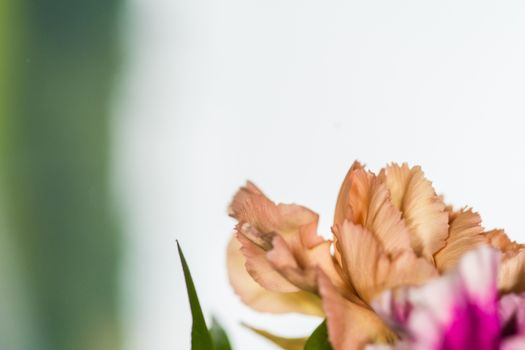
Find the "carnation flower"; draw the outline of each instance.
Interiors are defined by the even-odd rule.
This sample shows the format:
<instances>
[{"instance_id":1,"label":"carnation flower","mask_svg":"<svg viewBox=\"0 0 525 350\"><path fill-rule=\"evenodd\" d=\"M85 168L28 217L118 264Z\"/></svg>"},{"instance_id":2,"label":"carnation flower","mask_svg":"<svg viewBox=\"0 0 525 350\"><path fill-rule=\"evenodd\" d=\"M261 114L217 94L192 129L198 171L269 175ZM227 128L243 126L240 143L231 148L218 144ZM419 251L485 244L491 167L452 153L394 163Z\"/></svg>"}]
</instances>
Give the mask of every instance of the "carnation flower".
<instances>
[{"instance_id":1,"label":"carnation flower","mask_svg":"<svg viewBox=\"0 0 525 350\"><path fill-rule=\"evenodd\" d=\"M499 258L496 251L487 247L481 247L464 255L456 269L442 277L435 279L420 287L406 287L386 292L373 303L375 309L403 339L391 349L436 350L460 350L464 349L497 350L525 349L525 295L508 294L499 299L497 285ZM387 349L391 347L373 347L369 349Z\"/></svg>"},{"instance_id":2,"label":"carnation flower","mask_svg":"<svg viewBox=\"0 0 525 350\"><path fill-rule=\"evenodd\" d=\"M517 292L525 290L525 250L522 245L511 242L502 230L484 232L479 215L470 209L455 211L443 202L424 175L420 167L392 164L384 168L376 175L355 161L344 180L337 200L332 231L334 240L326 240L317 234L318 215L305 207L294 204L275 204L250 182L236 194L229 208L229 214L237 220L234 236L228 247L228 268L231 285L244 303L259 311L277 313L295 312L326 317L330 340L334 348L347 350L363 348L367 343L393 343L400 337L400 332L383 321L371 307L372 301L384 291L409 286L418 286L444 273L453 270L464 253L486 242L502 252L502 259L497 287L500 292Z\"/></svg>"}]
</instances>

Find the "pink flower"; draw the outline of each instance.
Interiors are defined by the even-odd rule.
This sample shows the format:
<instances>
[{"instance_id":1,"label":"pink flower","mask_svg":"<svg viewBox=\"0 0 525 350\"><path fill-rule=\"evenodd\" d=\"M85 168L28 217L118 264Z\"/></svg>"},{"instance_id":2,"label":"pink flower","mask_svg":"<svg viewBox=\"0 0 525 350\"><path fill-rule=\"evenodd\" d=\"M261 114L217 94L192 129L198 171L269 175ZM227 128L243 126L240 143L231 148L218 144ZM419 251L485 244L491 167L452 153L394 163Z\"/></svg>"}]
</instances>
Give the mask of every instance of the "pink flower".
<instances>
[{"instance_id":1,"label":"pink flower","mask_svg":"<svg viewBox=\"0 0 525 350\"><path fill-rule=\"evenodd\" d=\"M525 349L525 295L508 294L499 299L497 285L500 260L498 251L483 246L464 255L456 269L443 276L433 280L420 287L405 287L385 292L373 304L374 308L397 333L401 335L401 340L395 345L395 349L432 350L459 350L464 349L497 350Z\"/></svg>"}]
</instances>

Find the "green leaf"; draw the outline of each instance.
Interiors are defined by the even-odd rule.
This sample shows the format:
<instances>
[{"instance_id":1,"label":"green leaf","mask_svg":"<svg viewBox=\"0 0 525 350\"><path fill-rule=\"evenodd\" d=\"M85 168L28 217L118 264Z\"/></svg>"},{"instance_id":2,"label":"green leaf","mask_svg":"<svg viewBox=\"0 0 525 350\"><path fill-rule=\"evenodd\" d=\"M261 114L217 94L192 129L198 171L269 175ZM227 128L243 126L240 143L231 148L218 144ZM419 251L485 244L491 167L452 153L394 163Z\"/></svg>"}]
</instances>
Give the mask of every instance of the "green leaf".
<instances>
[{"instance_id":1,"label":"green leaf","mask_svg":"<svg viewBox=\"0 0 525 350\"><path fill-rule=\"evenodd\" d=\"M326 320L324 320L314 331L311 335L306 342L304 350L332 350L332 347L329 341Z\"/></svg>"},{"instance_id":2,"label":"green leaf","mask_svg":"<svg viewBox=\"0 0 525 350\"><path fill-rule=\"evenodd\" d=\"M191 350L213 350L214 348L211 336L210 337L202 311L189 269L178 241L177 240L177 245L182 267L183 269L186 285L191 311L193 320L192 324L191 339Z\"/></svg>"},{"instance_id":3,"label":"green leaf","mask_svg":"<svg viewBox=\"0 0 525 350\"><path fill-rule=\"evenodd\" d=\"M306 342L306 338L288 338L275 335L267 331L250 326L246 324L242 323L243 326L249 329L259 335L267 339L280 347L285 350L303 350Z\"/></svg>"},{"instance_id":4,"label":"green leaf","mask_svg":"<svg viewBox=\"0 0 525 350\"><path fill-rule=\"evenodd\" d=\"M226 333L218 321L214 318L212 318L212 323L211 327L209 331L214 344L216 350L231 350L231 346Z\"/></svg>"}]
</instances>

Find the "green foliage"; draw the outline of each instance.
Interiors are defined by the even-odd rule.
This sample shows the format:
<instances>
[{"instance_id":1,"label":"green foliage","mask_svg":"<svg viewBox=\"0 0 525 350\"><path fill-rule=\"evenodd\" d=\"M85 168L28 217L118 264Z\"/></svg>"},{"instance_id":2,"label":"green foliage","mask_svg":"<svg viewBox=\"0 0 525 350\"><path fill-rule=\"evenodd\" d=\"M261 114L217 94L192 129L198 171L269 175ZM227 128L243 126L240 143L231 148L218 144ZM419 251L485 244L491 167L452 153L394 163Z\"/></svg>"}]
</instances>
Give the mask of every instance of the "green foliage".
<instances>
[{"instance_id":1,"label":"green foliage","mask_svg":"<svg viewBox=\"0 0 525 350\"><path fill-rule=\"evenodd\" d=\"M191 275L190 271L178 241L177 240L177 245L185 280L190 306L192 317L191 346L191 350L231 350L231 346L226 333L217 320L213 317L211 328L208 330L206 323Z\"/></svg>"},{"instance_id":2,"label":"green foliage","mask_svg":"<svg viewBox=\"0 0 525 350\"><path fill-rule=\"evenodd\" d=\"M327 329L326 320L324 320L314 331L308 339L305 345L304 350L332 350L332 347L329 341L328 337L328 333Z\"/></svg>"},{"instance_id":3,"label":"green foliage","mask_svg":"<svg viewBox=\"0 0 525 350\"><path fill-rule=\"evenodd\" d=\"M207 327L198 298L189 268L186 261L181 248L177 240L177 245L185 280L190 306L192 316L191 345L191 350L207 350L214 349L213 342Z\"/></svg>"},{"instance_id":4,"label":"green foliage","mask_svg":"<svg viewBox=\"0 0 525 350\"><path fill-rule=\"evenodd\" d=\"M200 304L187 262L186 261L179 243L177 240L177 245L185 280L190 306L192 317L191 346L191 350L230 350L232 349L226 333L217 320L212 318L212 326L208 329ZM328 337L328 333L325 319L314 331L309 338L288 338L275 335L267 331L243 324L244 327L265 338L281 348L285 350L332 350Z\"/></svg>"},{"instance_id":5,"label":"green foliage","mask_svg":"<svg viewBox=\"0 0 525 350\"><path fill-rule=\"evenodd\" d=\"M230 350L232 349L226 333L222 327L219 323L215 318L212 318L212 323L211 327L209 331L212 338L214 344L215 350Z\"/></svg>"}]
</instances>

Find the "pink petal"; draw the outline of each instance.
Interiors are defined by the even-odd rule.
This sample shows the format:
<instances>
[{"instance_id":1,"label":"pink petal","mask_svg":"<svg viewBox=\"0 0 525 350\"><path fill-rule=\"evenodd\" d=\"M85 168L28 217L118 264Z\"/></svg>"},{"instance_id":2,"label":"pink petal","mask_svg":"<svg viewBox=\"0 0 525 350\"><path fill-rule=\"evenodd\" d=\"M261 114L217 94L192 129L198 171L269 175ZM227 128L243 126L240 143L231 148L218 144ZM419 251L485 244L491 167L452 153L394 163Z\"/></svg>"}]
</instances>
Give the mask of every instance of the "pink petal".
<instances>
[{"instance_id":1,"label":"pink petal","mask_svg":"<svg viewBox=\"0 0 525 350\"><path fill-rule=\"evenodd\" d=\"M500 350L521 350L525 349L525 336L521 335L523 336L518 336L507 339L503 342L500 348Z\"/></svg>"},{"instance_id":2,"label":"pink petal","mask_svg":"<svg viewBox=\"0 0 525 350\"><path fill-rule=\"evenodd\" d=\"M498 254L492 249L482 246L476 250L466 253L455 270L445 276L435 279L420 287L387 292L374 302L374 307L380 315L388 318L393 325L408 335L406 339L410 342L410 349L441 350L441 349L458 350L467 348L484 349L495 349L500 339L500 322L496 306L497 301L496 278L498 267Z\"/></svg>"},{"instance_id":3,"label":"pink petal","mask_svg":"<svg viewBox=\"0 0 525 350\"><path fill-rule=\"evenodd\" d=\"M500 319L501 319L503 327L511 327L515 333L525 336L525 293L520 294L509 294L502 296L498 303Z\"/></svg>"},{"instance_id":4,"label":"pink petal","mask_svg":"<svg viewBox=\"0 0 525 350\"><path fill-rule=\"evenodd\" d=\"M487 312L492 312L497 295L497 291L496 287L499 267L499 254L493 249L486 246L481 247L464 255L459 264L457 273L461 276L461 280L469 299L481 307L487 308Z\"/></svg>"}]
</instances>

